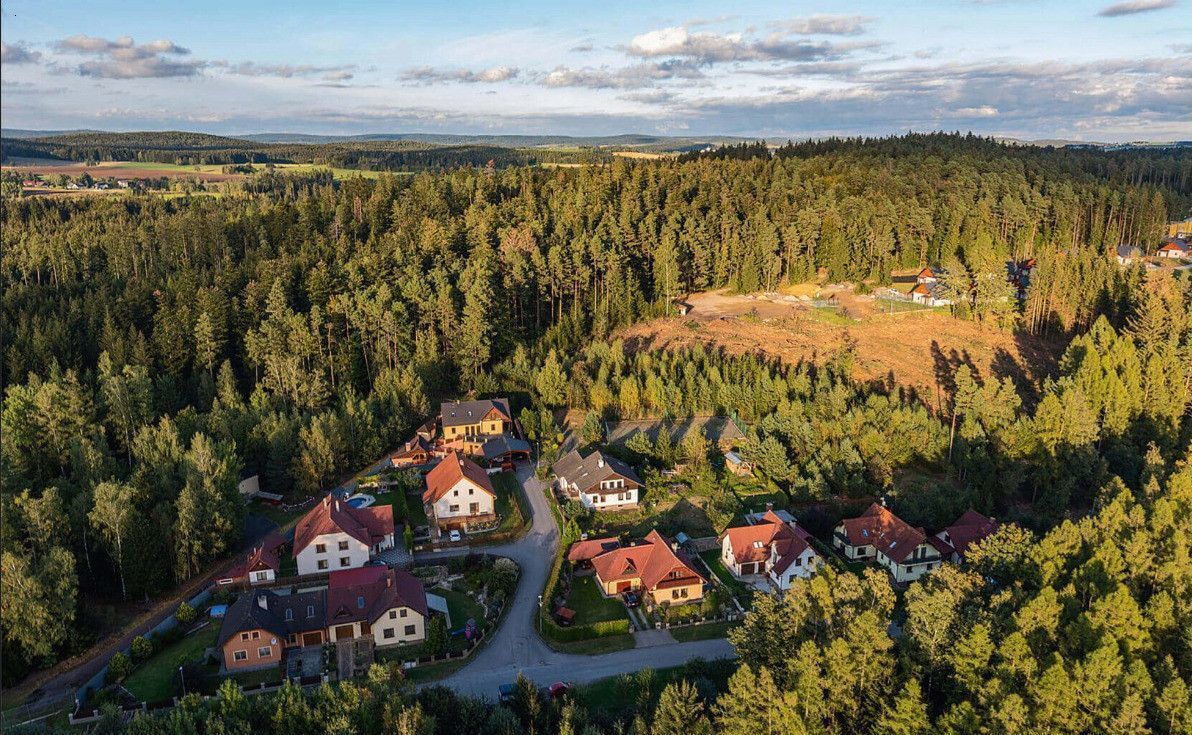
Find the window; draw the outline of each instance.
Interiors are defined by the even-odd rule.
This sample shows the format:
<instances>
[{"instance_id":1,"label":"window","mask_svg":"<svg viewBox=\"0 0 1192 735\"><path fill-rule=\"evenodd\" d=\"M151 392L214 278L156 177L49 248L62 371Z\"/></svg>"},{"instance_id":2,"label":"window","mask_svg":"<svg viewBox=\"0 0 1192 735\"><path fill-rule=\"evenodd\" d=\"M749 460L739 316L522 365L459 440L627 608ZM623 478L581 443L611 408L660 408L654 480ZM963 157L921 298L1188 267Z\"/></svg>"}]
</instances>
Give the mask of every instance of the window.
<instances>
[{"instance_id":1,"label":"window","mask_svg":"<svg viewBox=\"0 0 1192 735\"><path fill-rule=\"evenodd\" d=\"M254 573L255 579L258 581L267 581L268 576L268 572L264 571L259 571Z\"/></svg>"},{"instance_id":2,"label":"window","mask_svg":"<svg viewBox=\"0 0 1192 735\"><path fill-rule=\"evenodd\" d=\"M395 610L390 610L388 614L389 619L396 619L397 617L397 611Z\"/></svg>"},{"instance_id":3,"label":"window","mask_svg":"<svg viewBox=\"0 0 1192 735\"><path fill-rule=\"evenodd\" d=\"M326 545L322 543L318 543L315 548L317 553L321 554L326 552Z\"/></svg>"},{"instance_id":4,"label":"window","mask_svg":"<svg viewBox=\"0 0 1192 735\"><path fill-rule=\"evenodd\" d=\"M358 596L357 601L357 605L358 609L363 609L365 606L365 600L364 596Z\"/></svg>"},{"instance_id":5,"label":"window","mask_svg":"<svg viewBox=\"0 0 1192 735\"><path fill-rule=\"evenodd\" d=\"M469 513L474 515L480 513L479 507L479 503L470 503L469 508Z\"/></svg>"},{"instance_id":6,"label":"window","mask_svg":"<svg viewBox=\"0 0 1192 735\"><path fill-rule=\"evenodd\" d=\"M260 632L258 631L253 631L251 635L252 639L256 640L260 638Z\"/></svg>"},{"instance_id":7,"label":"window","mask_svg":"<svg viewBox=\"0 0 1192 735\"><path fill-rule=\"evenodd\" d=\"M753 548L757 549L761 549L764 545L762 541L758 540L757 540L753 542Z\"/></svg>"},{"instance_id":8,"label":"window","mask_svg":"<svg viewBox=\"0 0 1192 735\"><path fill-rule=\"evenodd\" d=\"M257 652L259 658L267 658L271 657L272 653L271 646L264 646L258 648Z\"/></svg>"},{"instance_id":9,"label":"window","mask_svg":"<svg viewBox=\"0 0 1192 735\"><path fill-rule=\"evenodd\" d=\"M414 625L406 625L404 629L404 635L411 636L415 634L416 626Z\"/></svg>"},{"instance_id":10,"label":"window","mask_svg":"<svg viewBox=\"0 0 1192 735\"><path fill-rule=\"evenodd\" d=\"M233 657L235 661L245 661L247 658L247 651L243 650L238 650L234 652Z\"/></svg>"},{"instance_id":11,"label":"window","mask_svg":"<svg viewBox=\"0 0 1192 735\"><path fill-rule=\"evenodd\" d=\"M683 598L687 598L688 596L688 592L687 588L684 588L680 590L680 597Z\"/></svg>"},{"instance_id":12,"label":"window","mask_svg":"<svg viewBox=\"0 0 1192 735\"><path fill-rule=\"evenodd\" d=\"M341 557L339 560L340 566L341 568L350 566L350 557Z\"/></svg>"},{"instance_id":13,"label":"window","mask_svg":"<svg viewBox=\"0 0 1192 735\"><path fill-rule=\"evenodd\" d=\"M383 638L388 639L394 638L395 633L394 629L389 628L385 628L383 634Z\"/></svg>"},{"instance_id":14,"label":"window","mask_svg":"<svg viewBox=\"0 0 1192 735\"><path fill-rule=\"evenodd\" d=\"M454 489L453 494L454 497L458 497L459 495L459 491Z\"/></svg>"},{"instance_id":15,"label":"window","mask_svg":"<svg viewBox=\"0 0 1192 735\"><path fill-rule=\"evenodd\" d=\"M293 621L293 610L288 607L285 611L285 621Z\"/></svg>"},{"instance_id":16,"label":"window","mask_svg":"<svg viewBox=\"0 0 1192 735\"><path fill-rule=\"evenodd\" d=\"M474 495L474 490L473 488L469 488L468 491L468 495Z\"/></svg>"},{"instance_id":17,"label":"window","mask_svg":"<svg viewBox=\"0 0 1192 735\"><path fill-rule=\"evenodd\" d=\"M307 618L313 618L315 614L315 609L313 605L307 606Z\"/></svg>"},{"instance_id":18,"label":"window","mask_svg":"<svg viewBox=\"0 0 1192 735\"><path fill-rule=\"evenodd\" d=\"M240 637L242 641L246 641L249 640L249 633L247 632L243 632Z\"/></svg>"},{"instance_id":19,"label":"window","mask_svg":"<svg viewBox=\"0 0 1192 735\"><path fill-rule=\"evenodd\" d=\"M794 564L792 565L797 567L802 566L802 559L798 557L792 562Z\"/></svg>"},{"instance_id":20,"label":"window","mask_svg":"<svg viewBox=\"0 0 1192 735\"><path fill-rule=\"evenodd\" d=\"M342 551L349 549L349 542L345 540L338 541L338 549Z\"/></svg>"},{"instance_id":21,"label":"window","mask_svg":"<svg viewBox=\"0 0 1192 735\"><path fill-rule=\"evenodd\" d=\"M328 560L322 559L317 561L317 568L320 570L324 570L328 569Z\"/></svg>"},{"instance_id":22,"label":"window","mask_svg":"<svg viewBox=\"0 0 1192 735\"><path fill-rule=\"evenodd\" d=\"M457 504L451 504L453 505L449 505L449 512L452 513L458 513L459 509L459 505Z\"/></svg>"},{"instance_id":23,"label":"window","mask_svg":"<svg viewBox=\"0 0 1192 735\"><path fill-rule=\"evenodd\" d=\"M407 609L405 608L401 608L399 612L399 616L403 618L407 617Z\"/></svg>"}]
</instances>

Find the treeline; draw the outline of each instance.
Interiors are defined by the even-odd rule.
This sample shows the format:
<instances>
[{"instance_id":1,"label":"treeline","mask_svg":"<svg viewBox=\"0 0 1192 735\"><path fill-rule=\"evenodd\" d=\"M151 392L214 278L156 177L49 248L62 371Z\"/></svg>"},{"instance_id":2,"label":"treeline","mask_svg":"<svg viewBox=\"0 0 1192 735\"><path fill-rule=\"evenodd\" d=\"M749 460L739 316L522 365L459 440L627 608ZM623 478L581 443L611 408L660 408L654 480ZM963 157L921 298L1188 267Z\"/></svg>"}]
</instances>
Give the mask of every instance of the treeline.
<instances>
[{"instance_id":1,"label":"treeline","mask_svg":"<svg viewBox=\"0 0 1192 735\"><path fill-rule=\"evenodd\" d=\"M388 171L409 170L448 170L461 167L508 166L533 165L544 163L591 163L611 160L611 155L594 149L562 150L470 144L440 145L408 140L342 141L323 143L265 143L194 133L108 133L94 132L40 138L4 139L0 142L4 160L14 157L55 159L86 162L127 161L166 163L181 165L235 165L271 163L308 163L338 167Z\"/></svg>"}]
</instances>

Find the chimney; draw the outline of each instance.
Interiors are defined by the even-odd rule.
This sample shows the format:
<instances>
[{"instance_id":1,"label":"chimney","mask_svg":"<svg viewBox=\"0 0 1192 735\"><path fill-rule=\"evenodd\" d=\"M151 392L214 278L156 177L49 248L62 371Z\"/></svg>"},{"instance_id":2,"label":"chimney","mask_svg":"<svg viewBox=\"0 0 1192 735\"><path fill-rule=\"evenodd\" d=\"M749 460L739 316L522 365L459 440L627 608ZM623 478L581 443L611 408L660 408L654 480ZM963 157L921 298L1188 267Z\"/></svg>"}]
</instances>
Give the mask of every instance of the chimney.
<instances>
[{"instance_id":1,"label":"chimney","mask_svg":"<svg viewBox=\"0 0 1192 735\"><path fill-rule=\"evenodd\" d=\"M605 466L605 462L602 456L598 458L598 466L599 468L603 468Z\"/></svg>"},{"instance_id":2,"label":"chimney","mask_svg":"<svg viewBox=\"0 0 1192 735\"><path fill-rule=\"evenodd\" d=\"M766 505L766 512L773 511L773 502L766 502L765 507Z\"/></svg>"},{"instance_id":3,"label":"chimney","mask_svg":"<svg viewBox=\"0 0 1192 735\"><path fill-rule=\"evenodd\" d=\"M268 610L267 597L263 594L257 596L257 603L260 608L264 610Z\"/></svg>"},{"instance_id":4,"label":"chimney","mask_svg":"<svg viewBox=\"0 0 1192 735\"><path fill-rule=\"evenodd\" d=\"M386 576L386 587L390 589L393 585L393 574L391 573Z\"/></svg>"},{"instance_id":5,"label":"chimney","mask_svg":"<svg viewBox=\"0 0 1192 735\"><path fill-rule=\"evenodd\" d=\"M341 511L340 510L340 506L338 498L335 502L335 505L334 510L337 512Z\"/></svg>"}]
</instances>

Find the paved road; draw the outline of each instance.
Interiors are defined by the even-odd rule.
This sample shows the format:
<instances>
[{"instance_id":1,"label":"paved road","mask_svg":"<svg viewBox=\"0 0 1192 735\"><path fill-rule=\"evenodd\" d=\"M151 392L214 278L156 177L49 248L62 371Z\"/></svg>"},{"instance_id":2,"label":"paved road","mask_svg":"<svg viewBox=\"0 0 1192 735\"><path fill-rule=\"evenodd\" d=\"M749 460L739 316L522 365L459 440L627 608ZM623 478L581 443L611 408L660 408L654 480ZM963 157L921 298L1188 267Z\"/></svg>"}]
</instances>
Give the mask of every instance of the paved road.
<instances>
[{"instance_id":1,"label":"paved road","mask_svg":"<svg viewBox=\"0 0 1192 735\"><path fill-rule=\"evenodd\" d=\"M538 597L546 581L559 541L559 530L544 492L543 483L534 476L532 463L519 463L517 475L525 490L532 513L532 526L526 536L512 543L484 548L483 551L512 558L521 565L522 574L514 599L501 625L480 651L459 671L437 682L464 694L495 698L500 684L514 681L519 671L541 686L561 681L581 683L647 668L664 668L680 665L694 658L713 659L735 657L733 646L723 639L661 645L590 656L558 653L545 644L534 629L538 618ZM417 554L418 562L466 552L462 550Z\"/></svg>"}]
</instances>

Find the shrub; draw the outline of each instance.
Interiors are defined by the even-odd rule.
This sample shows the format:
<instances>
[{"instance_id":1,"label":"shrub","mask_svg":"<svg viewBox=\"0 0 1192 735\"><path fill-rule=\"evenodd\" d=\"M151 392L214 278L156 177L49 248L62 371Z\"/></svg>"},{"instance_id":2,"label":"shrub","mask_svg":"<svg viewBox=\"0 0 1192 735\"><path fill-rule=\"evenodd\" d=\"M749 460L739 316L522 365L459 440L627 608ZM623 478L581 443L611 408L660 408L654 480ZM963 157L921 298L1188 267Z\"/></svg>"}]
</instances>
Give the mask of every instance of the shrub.
<instances>
[{"instance_id":1,"label":"shrub","mask_svg":"<svg viewBox=\"0 0 1192 735\"><path fill-rule=\"evenodd\" d=\"M175 616L179 623L183 625L191 625L197 618L197 612L194 607L186 602L182 602L176 610Z\"/></svg>"},{"instance_id":2,"label":"shrub","mask_svg":"<svg viewBox=\"0 0 1192 735\"><path fill-rule=\"evenodd\" d=\"M127 677L132 671L132 663L128 655L122 652L118 652L109 660L108 671L108 679L112 681L121 681Z\"/></svg>"},{"instance_id":3,"label":"shrub","mask_svg":"<svg viewBox=\"0 0 1192 735\"><path fill-rule=\"evenodd\" d=\"M626 618L618 620L602 621L580 626L562 627L549 620L544 620L543 628L546 635L556 642L574 642L629 633L629 622Z\"/></svg>"},{"instance_id":4,"label":"shrub","mask_svg":"<svg viewBox=\"0 0 1192 735\"><path fill-rule=\"evenodd\" d=\"M138 636L133 639L130 649L133 661L139 663L144 661L153 655L153 644L143 636Z\"/></svg>"},{"instance_id":5,"label":"shrub","mask_svg":"<svg viewBox=\"0 0 1192 735\"><path fill-rule=\"evenodd\" d=\"M404 542L408 552L412 553L414 548L414 533L412 528L408 523L405 527L403 534Z\"/></svg>"}]
</instances>

